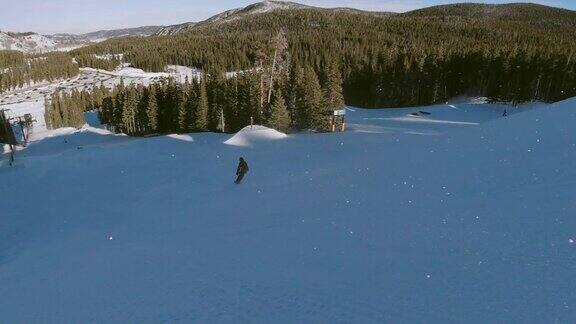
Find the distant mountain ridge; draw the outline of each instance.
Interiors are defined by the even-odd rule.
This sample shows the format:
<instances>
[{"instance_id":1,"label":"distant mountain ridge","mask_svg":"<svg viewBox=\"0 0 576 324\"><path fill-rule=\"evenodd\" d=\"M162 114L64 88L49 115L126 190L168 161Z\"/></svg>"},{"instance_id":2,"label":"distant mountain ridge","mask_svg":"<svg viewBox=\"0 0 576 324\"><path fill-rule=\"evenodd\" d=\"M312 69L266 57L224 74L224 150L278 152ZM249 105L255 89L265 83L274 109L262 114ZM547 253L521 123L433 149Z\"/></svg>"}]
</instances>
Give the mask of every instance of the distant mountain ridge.
<instances>
[{"instance_id":1,"label":"distant mountain ridge","mask_svg":"<svg viewBox=\"0 0 576 324\"><path fill-rule=\"evenodd\" d=\"M492 4L468 3L462 3L434 6L402 13L367 11L351 8L322 8L285 1L264 1L241 8L229 10L213 16L201 22L192 22L162 27L155 34L161 36L172 35L193 30L197 27L218 23L225 23L260 14L283 10L308 9L315 10L344 11L384 17L402 16L423 17L465 17L530 20L534 18L545 19L556 19L560 16L564 23L573 20L576 27L575 14L572 10L528 3Z\"/></svg>"},{"instance_id":2,"label":"distant mountain ridge","mask_svg":"<svg viewBox=\"0 0 576 324\"><path fill-rule=\"evenodd\" d=\"M544 5L529 3L486 4L476 3L456 3L458 4L440 5L414 10L400 15L411 16L429 17L440 16L447 17L451 16L474 17L509 18L523 19L539 17L538 18L548 17L552 15L556 16L558 15L574 17L575 12L568 9L552 7Z\"/></svg>"},{"instance_id":3,"label":"distant mountain ridge","mask_svg":"<svg viewBox=\"0 0 576 324\"><path fill-rule=\"evenodd\" d=\"M102 30L94 32L84 34L80 35L92 40L105 39L127 36L149 36L154 34L160 30L164 26L141 26L143 27L129 28L109 30Z\"/></svg>"},{"instance_id":4,"label":"distant mountain ridge","mask_svg":"<svg viewBox=\"0 0 576 324\"><path fill-rule=\"evenodd\" d=\"M164 27L155 34L161 36L172 35L188 31L196 27L217 23L224 23L255 15L281 10L298 9L311 9L316 7L286 1L263 1L245 7L228 10L213 16L201 22L191 22Z\"/></svg>"},{"instance_id":5,"label":"distant mountain ridge","mask_svg":"<svg viewBox=\"0 0 576 324\"><path fill-rule=\"evenodd\" d=\"M0 32L0 50L12 50L35 54L53 51L66 51L116 37L143 37L152 35L162 28L162 26L145 26L141 27L109 30L103 30L82 34L68 34L64 33L51 35L42 35L32 32L24 32L20 33L14 32Z\"/></svg>"},{"instance_id":6,"label":"distant mountain ridge","mask_svg":"<svg viewBox=\"0 0 576 324\"><path fill-rule=\"evenodd\" d=\"M8 50L19 51L29 53L42 53L56 50L58 46L54 40L46 36L40 35L33 33L18 33L0 32L0 50Z\"/></svg>"},{"instance_id":7,"label":"distant mountain ridge","mask_svg":"<svg viewBox=\"0 0 576 324\"><path fill-rule=\"evenodd\" d=\"M494 21L516 21L537 28L553 25L576 29L576 12L568 9L552 7L538 4L526 3L492 4L466 3L435 6L404 13L403 16L419 18L440 19L452 19L450 18L465 19L471 21L475 20Z\"/></svg>"},{"instance_id":8,"label":"distant mountain ridge","mask_svg":"<svg viewBox=\"0 0 576 324\"><path fill-rule=\"evenodd\" d=\"M487 19L508 19L530 21L534 24L541 24L547 22L558 23L576 28L576 12L571 10L528 3L494 4L464 3L434 6L402 13L378 12L366 11L350 8L322 8L286 1L274 1L270 0L252 4L245 7L228 10L213 16L201 22L190 22L166 26L146 26L130 28L103 30L82 34L66 34L40 35L32 32L20 33L0 32L0 50L13 50L31 53L40 53L52 51L66 51L112 38L125 37L168 36L188 32L197 28L236 21L263 14L280 11L299 10L322 10L322 12L337 12L344 11L381 17L423 17L447 19L453 17Z\"/></svg>"}]
</instances>

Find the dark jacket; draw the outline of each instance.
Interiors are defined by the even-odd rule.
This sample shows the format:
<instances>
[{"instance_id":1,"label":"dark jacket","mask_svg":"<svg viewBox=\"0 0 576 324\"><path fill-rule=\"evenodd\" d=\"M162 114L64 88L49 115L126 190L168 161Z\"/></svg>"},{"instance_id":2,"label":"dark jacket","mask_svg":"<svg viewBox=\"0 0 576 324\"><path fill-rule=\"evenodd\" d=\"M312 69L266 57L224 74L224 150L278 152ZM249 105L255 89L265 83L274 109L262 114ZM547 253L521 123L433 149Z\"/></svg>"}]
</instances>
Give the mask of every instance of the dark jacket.
<instances>
[{"instance_id":1,"label":"dark jacket","mask_svg":"<svg viewBox=\"0 0 576 324\"><path fill-rule=\"evenodd\" d=\"M241 159L238 166L236 174L238 175L241 174L246 174L249 170L248 164L247 164L245 160Z\"/></svg>"}]
</instances>

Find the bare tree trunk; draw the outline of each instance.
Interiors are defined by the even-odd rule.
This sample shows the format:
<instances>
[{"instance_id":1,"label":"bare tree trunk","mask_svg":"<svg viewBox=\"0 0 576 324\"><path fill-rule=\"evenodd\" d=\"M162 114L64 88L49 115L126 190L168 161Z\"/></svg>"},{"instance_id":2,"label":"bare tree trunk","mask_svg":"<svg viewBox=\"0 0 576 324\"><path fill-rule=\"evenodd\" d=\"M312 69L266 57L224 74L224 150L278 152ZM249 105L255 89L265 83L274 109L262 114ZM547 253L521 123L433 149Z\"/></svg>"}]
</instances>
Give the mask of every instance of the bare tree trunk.
<instances>
[{"instance_id":1,"label":"bare tree trunk","mask_svg":"<svg viewBox=\"0 0 576 324\"><path fill-rule=\"evenodd\" d=\"M262 69L263 69L263 64L261 60L260 62L260 106L262 110L262 108L264 104L264 77Z\"/></svg>"},{"instance_id":2,"label":"bare tree trunk","mask_svg":"<svg viewBox=\"0 0 576 324\"><path fill-rule=\"evenodd\" d=\"M221 117L220 115L221 121L221 130L223 134L225 131L225 120L224 116L223 109L221 109Z\"/></svg>"},{"instance_id":3,"label":"bare tree trunk","mask_svg":"<svg viewBox=\"0 0 576 324\"><path fill-rule=\"evenodd\" d=\"M271 100L272 93L273 89L274 81L274 74L276 67L278 51L277 47L275 50L272 67L270 73L270 80L268 98L268 104L270 104Z\"/></svg>"},{"instance_id":4,"label":"bare tree trunk","mask_svg":"<svg viewBox=\"0 0 576 324\"><path fill-rule=\"evenodd\" d=\"M534 100L538 99L539 93L540 84L541 80L541 76L538 77L540 78L538 78L536 86L534 95L533 100Z\"/></svg>"}]
</instances>

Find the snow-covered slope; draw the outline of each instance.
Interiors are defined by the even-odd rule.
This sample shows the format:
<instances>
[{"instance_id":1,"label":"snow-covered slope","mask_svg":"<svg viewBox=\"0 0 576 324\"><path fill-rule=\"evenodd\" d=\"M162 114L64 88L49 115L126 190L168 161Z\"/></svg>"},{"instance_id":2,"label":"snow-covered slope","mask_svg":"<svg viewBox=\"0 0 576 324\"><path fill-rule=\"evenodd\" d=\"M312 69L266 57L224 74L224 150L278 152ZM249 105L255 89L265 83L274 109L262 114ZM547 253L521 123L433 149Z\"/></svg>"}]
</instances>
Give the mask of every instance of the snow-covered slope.
<instances>
[{"instance_id":1,"label":"snow-covered slope","mask_svg":"<svg viewBox=\"0 0 576 324\"><path fill-rule=\"evenodd\" d=\"M25 52L30 53L42 53L56 50L57 45L53 40L45 36L34 34L27 33L25 34L12 34L0 32L0 50L12 50Z\"/></svg>"},{"instance_id":2,"label":"snow-covered slope","mask_svg":"<svg viewBox=\"0 0 576 324\"><path fill-rule=\"evenodd\" d=\"M189 23L184 23L180 24L167 26L163 27L157 31L155 35L162 36L174 35L180 33L187 31L193 28L197 23L193 22L187 22Z\"/></svg>"},{"instance_id":3,"label":"snow-covered slope","mask_svg":"<svg viewBox=\"0 0 576 324\"><path fill-rule=\"evenodd\" d=\"M172 35L188 31L197 26L218 23L224 23L251 16L275 11L282 10L312 8L312 7L292 2L284 1L263 1L244 7L226 11L213 16L199 23L193 22L169 26L161 28L156 34L159 35Z\"/></svg>"},{"instance_id":4,"label":"snow-covered slope","mask_svg":"<svg viewBox=\"0 0 576 324\"><path fill-rule=\"evenodd\" d=\"M265 1L257 3L245 7L229 10L211 17L202 23L208 23L225 22L230 21L241 18L247 16L256 15L281 10L298 9L307 8L311 8L311 7L303 5L296 3L284 1Z\"/></svg>"},{"instance_id":5,"label":"snow-covered slope","mask_svg":"<svg viewBox=\"0 0 576 324\"><path fill-rule=\"evenodd\" d=\"M535 105L502 119L503 106L465 104L397 110L349 110L350 131L342 134L295 134L278 141L259 141L251 147L225 145L232 135L192 134L193 141L172 136L143 139L95 134L94 129L35 142L19 154L17 167L0 167L0 297L0 318L6 323L69 322L336 323L571 323L576 321L576 222L575 213L576 155L576 98L552 105ZM238 156L245 156L251 168L244 185L232 184Z\"/></svg>"},{"instance_id":6,"label":"snow-covered slope","mask_svg":"<svg viewBox=\"0 0 576 324\"><path fill-rule=\"evenodd\" d=\"M146 26L142 27L111 30L103 30L79 35L73 34L40 35L35 33L12 33L0 32L0 50L12 50L21 51L27 53L43 53L53 51L68 51L112 38L128 36L137 36L141 37L153 35L162 28L160 26Z\"/></svg>"},{"instance_id":7,"label":"snow-covered slope","mask_svg":"<svg viewBox=\"0 0 576 324\"><path fill-rule=\"evenodd\" d=\"M87 38L81 36L65 34L49 35L41 35L33 33L6 33L0 32L0 50L13 50L28 53L44 53L54 51L69 51L92 43L92 41Z\"/></svg>"}]
</instances>

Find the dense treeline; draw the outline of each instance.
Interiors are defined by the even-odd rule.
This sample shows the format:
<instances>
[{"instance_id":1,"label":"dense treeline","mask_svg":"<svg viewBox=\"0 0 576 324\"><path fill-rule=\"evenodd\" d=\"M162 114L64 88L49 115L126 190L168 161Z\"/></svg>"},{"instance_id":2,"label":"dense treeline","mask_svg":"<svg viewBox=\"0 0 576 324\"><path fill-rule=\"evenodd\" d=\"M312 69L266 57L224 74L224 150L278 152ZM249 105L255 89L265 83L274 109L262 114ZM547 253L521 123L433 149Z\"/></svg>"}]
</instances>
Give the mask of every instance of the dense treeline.
<instances>
[{"instance_id":1,"label":"dense treeline","mask_svg":"<svg viewBox=\"0 0 576 324\"><path fill-rule=\"evenodd\" d=\"M180 84L170 79L147 86L121 83L111 90L103 86L94 87L90 92L55 93L46 108L46 118L49 128L68 127L81 127L85 122L83 115L84 111L97 108L101 122L110 126L111 131L137 136L156 134L198 132L235 132L250 124L262 124L286 132L293 130L309 130L324 132L332 130L334 110L342 109L344 105L342 90L342 81L337 65L334 63L329 65L325 73L328 77L322 85L313 68L309 67L291 69L292 73L287 74L283 77L257 72L249 72L241 73L232 78L224 78L224 74L214 71L201 80L194 80ZM272 86L267 86L264 79L272 78Z\"/></svg>"},{"instance_id":2,"label":"dense treeline","mask_svg":"<svg viewBox=\"0 0 576 324\"><path fill-rule=\"evenodd\" d=\"M74 90L70 93L60 92L53 93L50 99L45 101L45 118L46 124L49 129L54 129L66 127L70 127L81 128L86 122L84 114L85 110L94 109L97 105L90 92ZM101 88L94 88L92 93L97 93ZM102 90L107 90L103 86Z\"/></svg>"},{"instance_id":3,"label":"dense treeline","mask_svg":"<svg viewBox=\"0 0 576 324\"><path fill-rule=\"evenodd\" d=\"M28 55L15 51L0 51L0 93L12 89L29 85L34 82L47 81L70 78L78 75L79 71L78 65L73 63L71 56L65 53L56 52L38 55Z\"/></svg>"},{"instance_id":4,"label":"dense treeline","mask_svg":"<svg viewBox=\"0 0 576 324\"><path fill-rule=\"evenodd\" d=\"M119 58L113 55L109 55L105 58L100 58L93 54L83 54L81 55L76 55L75 59L79 67L89 67L93 68L106 70L111 71L115 69L120 65L121 61Z\"/></svg>"},{"instance_id":5,"label":"dense treeline","mask_svg":"<svg viewBox=\"0 0 576 324\"><path fill-rule=\"evenodd\" d=\"M458 95L481 95L504 101L528 101L532 100L555 101L576 95L575 55L576 51L576 12L524 4L506 6L461 5L442 9L387 16L348 11L334 11L318 9L286 10L272 12L230 22L201 25L186 33L170 36L142 38L126 38L113 40L75 51L76 56L98 53L124 53L127 62L149 71L162 71L167 64L185 65L210 70L242 70L270 66L275 52L274 37L278 31L285 30L290 60L293 66L312 66L323 83L326 79L325 68L329 61L334 58L339 61L344 80L344 91L347 104L371 107L389 107L432 104Z\"/></svg>"}]
</instances>

